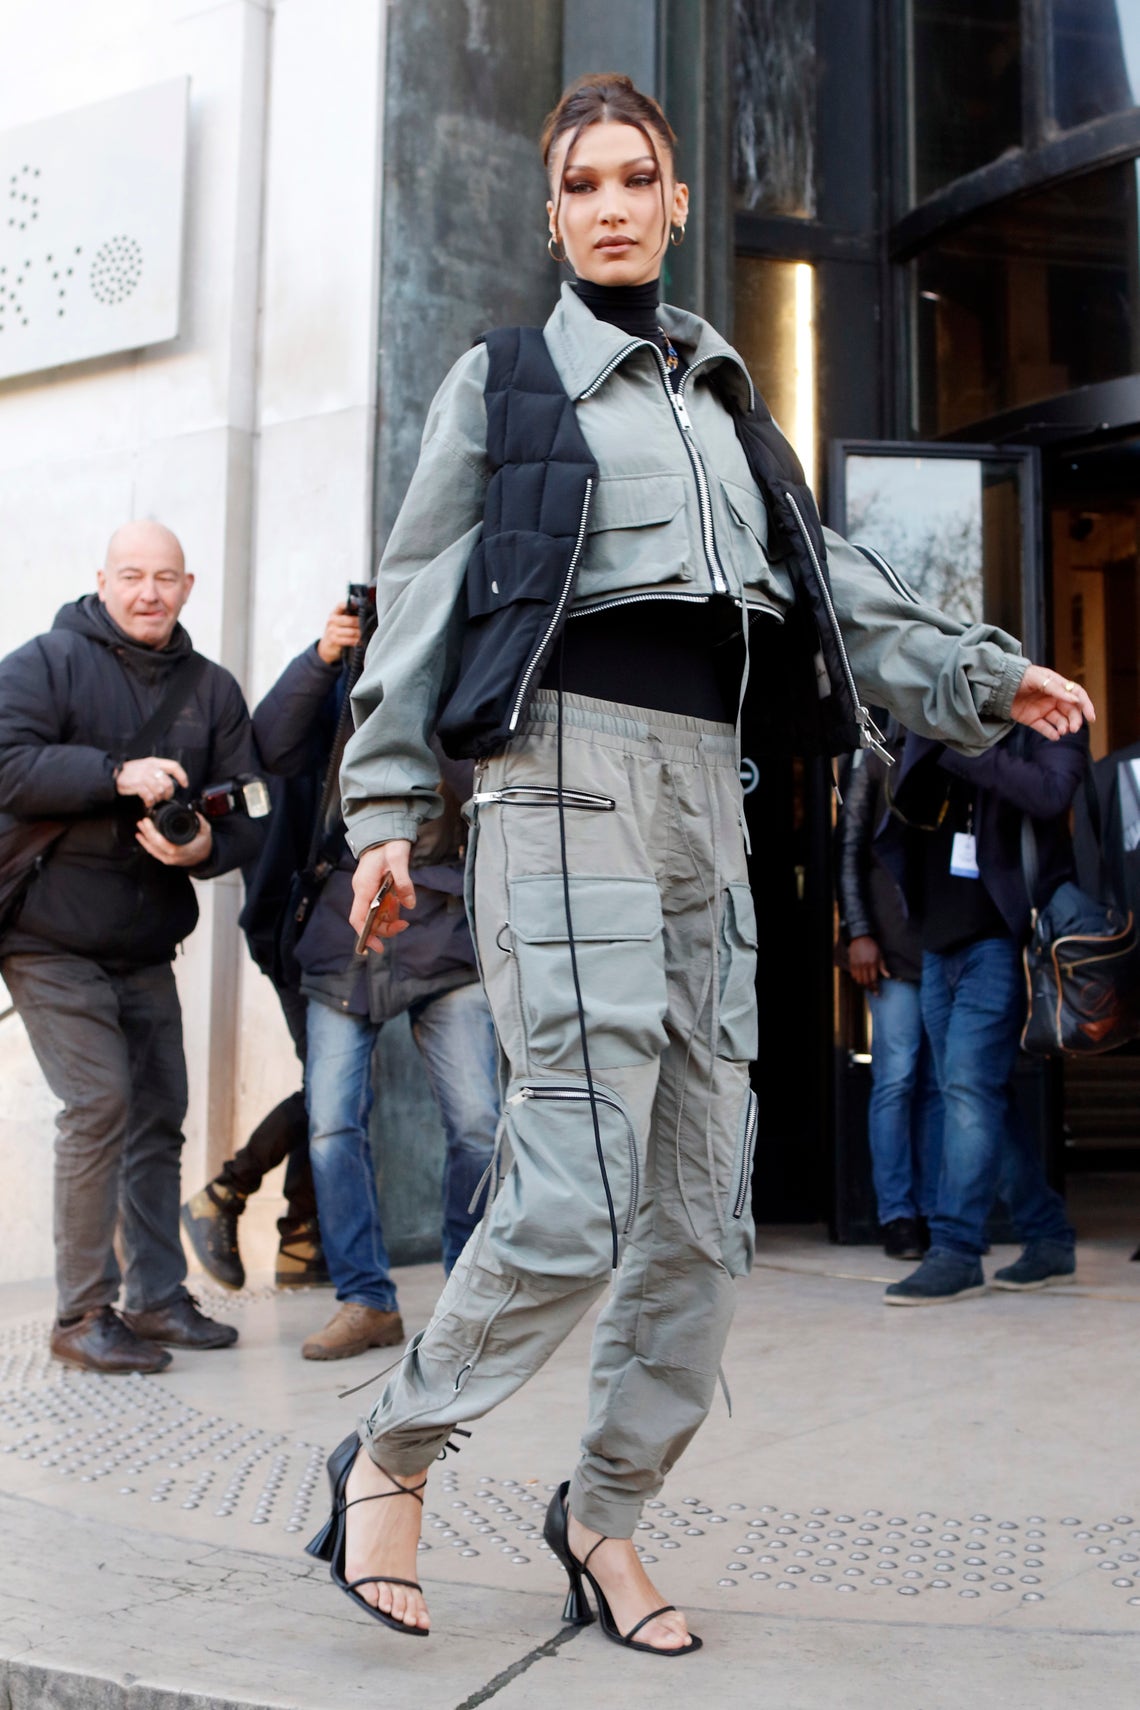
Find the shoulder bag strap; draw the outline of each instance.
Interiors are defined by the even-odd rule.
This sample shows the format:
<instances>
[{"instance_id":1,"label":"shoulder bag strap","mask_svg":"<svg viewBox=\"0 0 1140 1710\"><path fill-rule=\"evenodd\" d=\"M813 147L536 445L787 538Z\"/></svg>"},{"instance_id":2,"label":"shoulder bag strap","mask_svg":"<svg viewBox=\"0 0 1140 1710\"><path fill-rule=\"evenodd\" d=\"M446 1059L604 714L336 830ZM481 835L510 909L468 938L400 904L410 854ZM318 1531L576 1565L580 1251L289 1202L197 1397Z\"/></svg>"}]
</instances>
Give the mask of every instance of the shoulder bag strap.
<instances>
[{"instance_id":1,"label":"shoulder bag strap","mask_svg":"<svg viewBox=\"0 0 1140 1710\"><path fill-rule=\"evenodd\" d=\"M187 703L209 663L203 656L193 651L173 669L161 699L126 747L124 759L145 758L156 738L162 734Z\"/></svg>"},{"instance_id":2,"label":"shoulder bag strap","mask_svg":"<svg viewBox=\"0 0 1140 1710\"><path fill-rule=\"evenodd\" d=\"M1036 920L1037 908L1037 895L1039 880L1039 861L1036 834L1032 818L1029 814L1023 813L1021 817L1021 830L1020 845L1021 867L1032 919Z\"/></svg>"}]
</instances>

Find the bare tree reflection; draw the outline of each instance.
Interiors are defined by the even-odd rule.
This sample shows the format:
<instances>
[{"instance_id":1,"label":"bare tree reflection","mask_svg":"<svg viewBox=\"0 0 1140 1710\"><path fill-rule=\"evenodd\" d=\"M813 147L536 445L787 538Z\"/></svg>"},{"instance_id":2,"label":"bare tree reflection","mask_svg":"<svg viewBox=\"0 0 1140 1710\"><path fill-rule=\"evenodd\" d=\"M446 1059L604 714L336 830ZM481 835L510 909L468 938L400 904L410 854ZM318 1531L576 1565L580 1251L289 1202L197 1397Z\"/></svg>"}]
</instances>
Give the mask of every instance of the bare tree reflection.
<instances>
[{"instance_id":1,"label":"bare tree reflection","mask_svg":"<svg viewBox=\"0 0 1140 1710\"><path fill-rule=\"evenodd\" d=\"M967 504L929 521L914 516L878 488L866 488L861 492L848 492L846 533L852 541L865 543L880 552L921 598L966 624L983 621L982 538L980 508Z\"/></svg>"}]
</instances>

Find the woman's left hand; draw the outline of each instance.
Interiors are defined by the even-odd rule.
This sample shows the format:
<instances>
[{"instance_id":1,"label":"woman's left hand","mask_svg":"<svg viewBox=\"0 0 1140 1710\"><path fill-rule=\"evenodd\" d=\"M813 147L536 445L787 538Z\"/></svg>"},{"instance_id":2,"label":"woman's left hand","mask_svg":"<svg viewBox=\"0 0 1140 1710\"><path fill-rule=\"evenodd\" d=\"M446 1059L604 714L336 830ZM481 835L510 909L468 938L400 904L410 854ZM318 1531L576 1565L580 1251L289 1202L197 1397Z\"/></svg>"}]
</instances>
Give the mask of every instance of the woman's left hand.
<instances>
[{"instance_id":1,"label":"woman's left hand","mask_svg":"<svg viewBox=\"0 0 1140 1710\"><path fill-rule=\"evenodd\" d=\"M1011 706L1011 716L1015 721L1027 725L1052 741L1058 740L1062 735L1079 731L1084 721L1095 722L1096 714L1092 702L1081 685L1041 666L1029 664Z\"/></svg>"}]
</instances>

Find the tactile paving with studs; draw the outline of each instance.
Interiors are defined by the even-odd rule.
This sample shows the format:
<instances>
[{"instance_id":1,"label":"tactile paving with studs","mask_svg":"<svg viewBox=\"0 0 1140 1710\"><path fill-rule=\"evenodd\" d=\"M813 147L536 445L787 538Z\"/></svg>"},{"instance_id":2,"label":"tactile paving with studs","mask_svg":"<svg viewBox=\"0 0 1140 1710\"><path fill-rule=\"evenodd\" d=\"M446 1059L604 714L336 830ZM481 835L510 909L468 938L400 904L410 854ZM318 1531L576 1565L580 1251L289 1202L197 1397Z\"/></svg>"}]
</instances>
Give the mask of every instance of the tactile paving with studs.
<instances>
[{"instance_id":1,"label":"tactile paving with studs","mask_svg":"<svg viewBox=\"0 0 1140 1710\"><path fill-rule=\"evenodd\" d=\"M898 1618L922 1605L930 1617L987 1620L999 1606L1048 1604L1056 1617L1075 1596L1111 1626L1140 1623L1140 1522L1129 1512L1101 1515L912 1511L756 1500L779 1492L721 1490L714 1499L686 1493L683 1468L667 1497L648 1502L634 1538L640 1557L672 1587L683 1576L692 1603L749 1609L793 1606L821 1615L844 1604L870 1618ZM45 1324L20 1322L0 1329L0 1488L124 1524L270 1552L295 1553L327 1513L326 1442L197 1407L153 1377L106 1378L65 1369L49 1359ZM432 1471L421 1550L426 1577L559 1589L563 1575L542 1537L543 1516L556 1482L481 1472L478 1433L459 1461L450 1457Z\"/></svg>"}]
</instances>

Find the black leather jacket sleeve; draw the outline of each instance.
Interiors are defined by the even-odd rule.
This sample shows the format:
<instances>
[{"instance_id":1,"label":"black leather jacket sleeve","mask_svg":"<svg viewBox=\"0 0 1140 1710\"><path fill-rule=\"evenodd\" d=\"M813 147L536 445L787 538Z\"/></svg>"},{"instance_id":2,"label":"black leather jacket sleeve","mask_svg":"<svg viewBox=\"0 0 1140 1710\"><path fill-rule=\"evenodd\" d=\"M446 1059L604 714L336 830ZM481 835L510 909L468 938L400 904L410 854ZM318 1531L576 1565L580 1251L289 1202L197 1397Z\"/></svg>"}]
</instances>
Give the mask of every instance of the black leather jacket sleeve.
<instances>
[{"instance_id":1,"label":"black leather jacket sleeve","mask_svg":"<svg viewBox=\"0 0 1140 1710\"><path fill-rule=\"evenodd\" d=\"M842 933L847 941L861 936L876 935L868 885L871 844L875 829L875 812L878 793L878 780L874 763L864 751L858 751L852 764L839 823L836 880Z\"/></svg>"}]
</instances>

